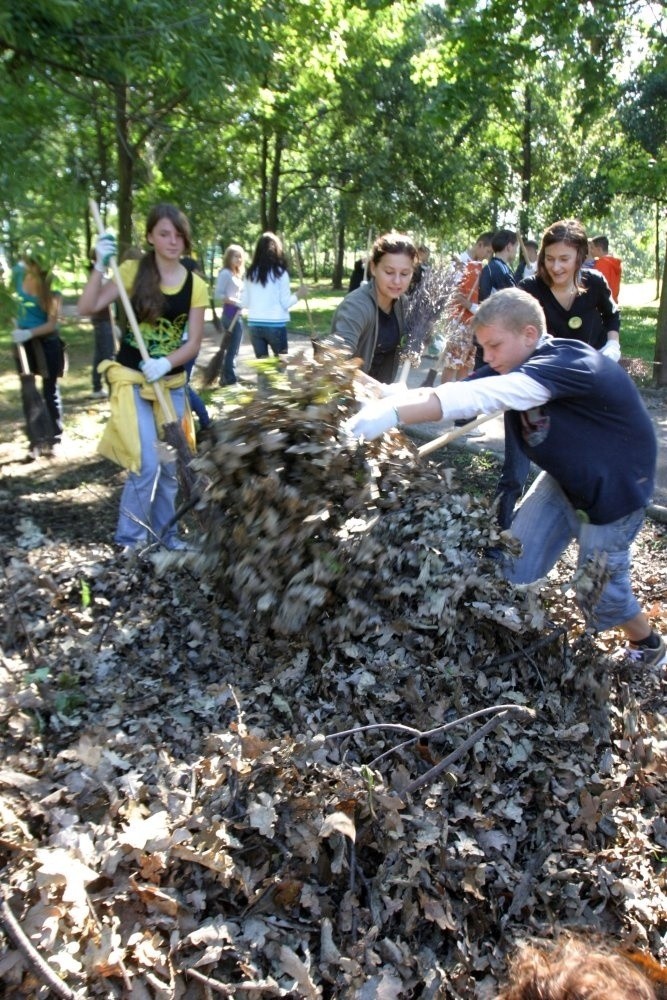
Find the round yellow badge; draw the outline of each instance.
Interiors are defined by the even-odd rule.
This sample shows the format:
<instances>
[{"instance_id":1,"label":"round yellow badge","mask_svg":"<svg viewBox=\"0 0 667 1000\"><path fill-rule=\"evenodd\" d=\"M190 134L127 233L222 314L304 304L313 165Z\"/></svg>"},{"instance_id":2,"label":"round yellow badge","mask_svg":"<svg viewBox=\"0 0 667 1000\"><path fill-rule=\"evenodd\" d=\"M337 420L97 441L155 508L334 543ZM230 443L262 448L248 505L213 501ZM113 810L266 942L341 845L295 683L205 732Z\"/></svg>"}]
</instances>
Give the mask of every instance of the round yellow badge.
<instances>
[{"instance_id":1,"label":"round yellow badge","mask_svg":"<svg viewBox=\"0 0 667 1000\"><path fill-rule=\"evenodd\" d=\"M577 330L582 327L583 321L580 316L572 316L568 321L568 325L570 329Z\"/></svg>"}]
</instances>

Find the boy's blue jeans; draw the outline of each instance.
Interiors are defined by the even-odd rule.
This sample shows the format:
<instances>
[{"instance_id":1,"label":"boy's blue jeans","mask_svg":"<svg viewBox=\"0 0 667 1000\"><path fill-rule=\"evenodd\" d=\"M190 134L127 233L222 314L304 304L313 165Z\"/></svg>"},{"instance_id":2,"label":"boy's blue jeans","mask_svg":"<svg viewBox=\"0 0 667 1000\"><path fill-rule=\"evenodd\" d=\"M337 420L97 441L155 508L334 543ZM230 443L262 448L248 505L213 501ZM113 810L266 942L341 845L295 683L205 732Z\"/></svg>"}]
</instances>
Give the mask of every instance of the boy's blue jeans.
<instances>
[{"instance_id":1,"label":"boy's blue jeans","mask_svg":"<svg viewBox=\"0 0 667 1000\"><path fill-rule=\"evenodd\" d=\"M644 521L645 509L641 508L620 519L605 525L591 524L581 519L559 485L551 476L543 472L534 482L517 511L511 526L511 534L522 542L522 555L511 561L507 576L513 583L530 583L546 575L572 541L577 541L579 549L577 567L584 566L589 558L600 553L606 553L607 569L611 576L604 588L589 624L598 631L621 625L636 616L641 609L631 589L630 572L630 548Z\"/></svg>"}]
</instances>

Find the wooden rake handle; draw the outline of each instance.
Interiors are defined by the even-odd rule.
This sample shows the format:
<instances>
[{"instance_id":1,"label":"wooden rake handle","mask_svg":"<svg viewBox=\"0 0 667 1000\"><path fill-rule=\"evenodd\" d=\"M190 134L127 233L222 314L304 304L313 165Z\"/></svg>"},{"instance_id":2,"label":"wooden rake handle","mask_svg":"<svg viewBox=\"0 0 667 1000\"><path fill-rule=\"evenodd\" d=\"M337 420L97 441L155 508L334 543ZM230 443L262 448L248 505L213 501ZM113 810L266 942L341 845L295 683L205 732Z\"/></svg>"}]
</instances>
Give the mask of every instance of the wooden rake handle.
<instances>
[{"instance_id":1,"label":"wooden rake handle","mask_svg":"<svg viewBox=\"0 0 667 1000\"><path fill-rule=\"evenodd\" d=\"M31 373L24 344L22 343L16 343L15 345L22 375L30 375Z\"/></svg>"},{"instance_id":2,"label":"wooden rake handle","mask_svg":"<svg viewBox=\"0 0 667 1000\"><path fill-rule=\"evenodd\" d=\"M122 304L143 361L148 361L150 357L131 302L121 277L116 257L114 255L110 261L112 271ZM162 411L165 422L172 423L177 419L164 388L158 380L152 384L159 405ZM105 228L97 204L93 199L89 199L89 205L99 236L104 236Z\"/></svg>"},{"instance_id":3,"label":"wooden rake handle","mask_svg":"<svg viewBox=\"0 0 667 1000\"><path fill-rule=\"evenodd\" d=\"M435 438L418 448L419 456L423 457L439 449L448 444L452 441L468 433L472 430L484 423L492 419L501 415L502 411L495 411L491 413L479 415L476 419L459 427L456 427L440 436Z\"/></svg>"}]
</instances>

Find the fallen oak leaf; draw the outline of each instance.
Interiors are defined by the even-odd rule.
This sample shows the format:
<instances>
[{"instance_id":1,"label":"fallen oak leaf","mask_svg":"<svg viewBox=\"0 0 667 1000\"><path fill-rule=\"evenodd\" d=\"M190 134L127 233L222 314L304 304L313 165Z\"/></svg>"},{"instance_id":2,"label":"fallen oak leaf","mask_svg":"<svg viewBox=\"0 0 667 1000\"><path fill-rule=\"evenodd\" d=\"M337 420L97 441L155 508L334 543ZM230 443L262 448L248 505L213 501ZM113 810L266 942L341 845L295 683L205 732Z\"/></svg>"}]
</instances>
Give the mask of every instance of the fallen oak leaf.
<instances>
[{"instance_id":1,"label":"fallen oak leaf","mask_svg":"<svg viewBox=\"0 0 667 1000\"><path fill-rule=\"evenodd\" d=\"M134 875L130 875L129 882L138 897L144 904L149 911L154 910L172 917L176 916L182 905L176 896L175 890L161 889L153 885L145 883L139 883Z\"/></svg>"},{"instance_id":2,"label":"fallen oak leaf","mask_svg":"<svg viewBox=\"0 0 667 1000\"><path fill-rule=\"evenodd\" d=\"M46 848L37 848L34 853L35 860L38 862L37 877L44 885L50 883L63 887L62 896L63 901L70 903L72 907L70 915L75 922L82 922L88 911L86 886L98 878L99 873L81 862L66 850L61 848L50 849Z\"/></svg>"},{"instance_id":3,"label":"fallen oak leaf","mask_svg":"<svg viewBox=\"0 0 667 1000\"><path fill-rule=\"evenodd\" d=\"M310 1000L321 997L322 993L321 989L315 985L305 964L293 950L284 944L279 951L279 960L282 970L289 976L294 978L299 990L299 995Z\"/></svg>"},{"instance_id":4,"label":"fallen oak leaf","mask_svg":"<svg viewBox=\"0 0 667 1000\"><path fill-rule=\"evenodd\" d=\"M354 843L356 839L356 828L352 819L346 813L337 811L328 815L324 820L320 828L319 834L320 838L325 838L330 836L334 833L341 833L347 837Z\"/></svg>"},{"instance_id":5,"label":"fallen oak leaf","mask_svg":"<svg viewBox=\"0 0 667 1000\"><path fill-rule=\"evenodd\" d=\"M145 850L148 843L153 843L153 849L159 849L159 846L166 847L170 836L170 831L168 823L168 813L163 810L146 817L134 812L130 815L130 820L122 829L118 836L118 840L121 845L126 845L137 850Z\"/></svg>"}]
</instances>

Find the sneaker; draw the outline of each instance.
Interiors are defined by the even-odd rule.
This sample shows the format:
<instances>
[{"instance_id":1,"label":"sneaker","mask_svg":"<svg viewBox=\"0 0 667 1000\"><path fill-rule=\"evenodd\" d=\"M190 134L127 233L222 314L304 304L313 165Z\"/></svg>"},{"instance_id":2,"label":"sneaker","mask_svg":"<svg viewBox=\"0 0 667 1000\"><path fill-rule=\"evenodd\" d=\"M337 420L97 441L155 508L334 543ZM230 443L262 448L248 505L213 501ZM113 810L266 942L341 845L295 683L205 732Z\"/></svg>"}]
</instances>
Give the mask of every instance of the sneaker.
<instances>
[{"instance_id":1,"label":"sneaker","mask_svg":"<svg viewBox=\"0 0 667 1000\"><path fill-rule=\"evenodd\" d=\"M477 427L479 428L474 428L467 432L464 436L471 438L483 437L485 432L481 428Z\"/></svg>"},{"instance_id":2,"label":"sneaker","mask_svg":"<svg viewBox=\"0 0 667 1000\"><path fill-rule=\"evenodd\" d=\"M164 547L169 551L192 551L191 547L184 539L176 537L168 540L163 543Z\"/></svg>"},{"instance_id":3,"label":"sneaker","mask_svg":"<svg viewBox=\"0 0 667 1000\"><path fill-rule=\"evenodd\" d=\"M101 389L92 392L89 394L88 399L93 400L106 400L108 397L108 393L105 389Z\"/></svg>"},{"instance_id":4,"label":"sneaker","mask_svg":"<svg viewBox=\"0 0 667 1000\"><path fill-rule=\"evenodd\" d=\"M633 666L638 666L650 668L661 666L667 662L667 648L663 639L659 636L659 645L655 648L651 648L644 646L640 646L630 645L626 653L627 660L631 662Z\"/></svg>"}]
</instances>

